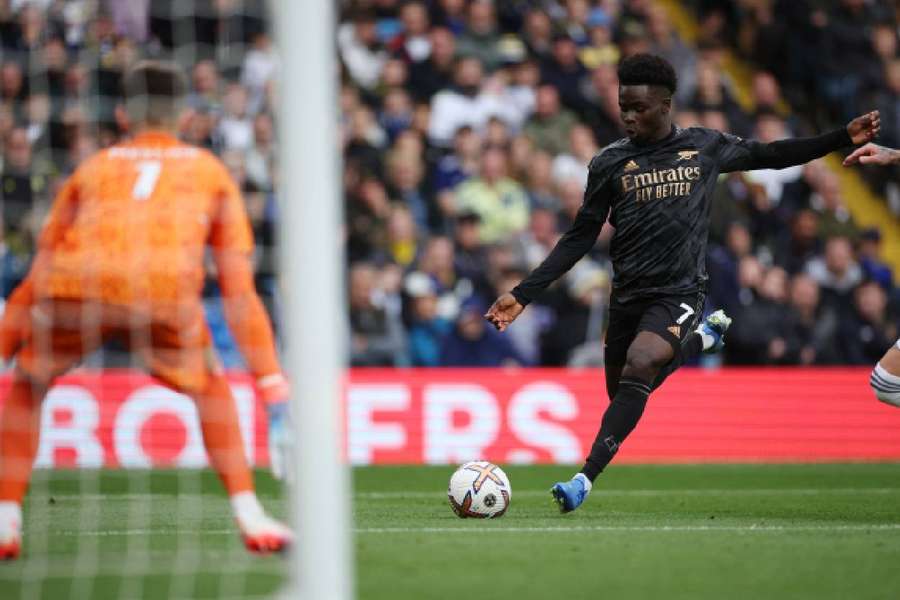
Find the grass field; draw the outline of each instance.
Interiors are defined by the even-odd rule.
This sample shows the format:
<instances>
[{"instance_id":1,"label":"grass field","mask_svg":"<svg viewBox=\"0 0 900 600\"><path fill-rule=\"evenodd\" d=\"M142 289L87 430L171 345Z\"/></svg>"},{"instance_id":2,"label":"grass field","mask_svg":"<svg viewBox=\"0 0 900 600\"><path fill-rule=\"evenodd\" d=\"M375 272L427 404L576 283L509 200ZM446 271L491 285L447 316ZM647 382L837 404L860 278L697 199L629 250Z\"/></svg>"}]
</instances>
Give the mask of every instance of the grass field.
<instances>
[{"instance_id":1,"label":"grass field","mask_svg":"<svg viewBox=\"0 0 900 600\"><path fill-rule=\"evenodd\" d=\"M367 600L489 597L493 599L594 598L730 599L735 598L900 599L900 464L861 465L715 466L617 466L601 477L585 507L570 515L559 515L545 491L552 482L572 474L569 467L507 467L514 491L509 514L497 521L461 521L452 514L443 493L451 468L403 467L356 469L354 502L358 598ZM75 472L37 473L27 507L25 559L0 565L0 598L235 598L267 596L279 587L285 562L280 557L256 558L245 554L231 525L227 506L212 475L180 472L129 473L111 471L85 474ZM284 512L275 483L260 473L261 496L276 513Z\"/></svg>"}]
</instances>

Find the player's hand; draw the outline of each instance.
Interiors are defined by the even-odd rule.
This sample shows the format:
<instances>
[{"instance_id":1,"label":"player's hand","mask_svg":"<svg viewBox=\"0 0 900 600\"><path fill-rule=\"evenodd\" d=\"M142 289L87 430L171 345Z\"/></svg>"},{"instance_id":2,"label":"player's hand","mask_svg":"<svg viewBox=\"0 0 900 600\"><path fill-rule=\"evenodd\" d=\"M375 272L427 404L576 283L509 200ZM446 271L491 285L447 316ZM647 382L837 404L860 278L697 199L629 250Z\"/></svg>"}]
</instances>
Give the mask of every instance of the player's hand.
<instances>
[{"instance_id":1,"label":"player's hand","mask_svg":"<svg viewBox=\"0 0 900 600\"><path fill-rule=\"evenodd\" d=\"M888 148L873 143L869 143L858 148L843 161L843 166L849 166L855 164L868 164L886 166L893 164L900 164L900 151Z\"/></svg>"},{"instance_id":2,"label":"player's hand","mask_svg":"<svg viewBox=\"0 0 900 600\"><path fill-rule=\"evenodd\" d=\"M517 301L515 297L510 293L505 293L496 300L484 316L496 329L502 332L521 314L525 307Z\"/></svg>"},{"instance_id":3,"label":"player's hand","mask_svg":"<svg viewBox=\"0 0 900 600\"><path fill-rule=\"evenodd\" d=\"M285 377L279 373L262 377L256 382L262 399L266 407L268 416L268 446L272 473L275 478L281 480L290 475L290 458L293 446L292 425L289 409L289 386Z\"/></svg>"},{"instance_id":4,"label":"player's hand","mask_svg":"<svg viewBox=\"0 0 900 600\"><path fill-rule=\"evenodd\" d=\"M873 141L880 131L880 113L876 110L860 116L852 120L847 126L847 130L854 145L862 144Z\"/></svg>"}]
</instances>

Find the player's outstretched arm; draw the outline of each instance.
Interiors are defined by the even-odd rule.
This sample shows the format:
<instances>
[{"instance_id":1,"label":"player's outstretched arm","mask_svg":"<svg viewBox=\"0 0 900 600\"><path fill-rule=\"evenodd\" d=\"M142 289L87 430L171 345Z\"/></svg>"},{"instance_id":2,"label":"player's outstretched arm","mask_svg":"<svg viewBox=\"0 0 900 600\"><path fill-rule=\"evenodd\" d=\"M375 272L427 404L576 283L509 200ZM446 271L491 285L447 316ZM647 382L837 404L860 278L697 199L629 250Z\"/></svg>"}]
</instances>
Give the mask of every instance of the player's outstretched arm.
<instances>
[{"instance_id":1,"label":"player's outstretched arm","mask_svg":"<svg viewBox=\"0 0 900 600\"><path fill-rule=\"evenodd\" d=\"M545 260L511 291L498 298L484 316L499 330L503 331L524 309L527 304L554 281L565 273L592 248L602 228L603 222L587 216L582 209L571 227L561 238ZM603 215L605 221L605 211Z\"/></svg>"},{"instance_id":2,"label":"player's outstretched arm","mask_svg":"<svg viewBox=\"0 0 900 600\"><path fill-rule=\"evenodd\" d=\"M869 142L877 136L880 130L880 117L878 111L873 111L853 119L848 125L817 136L779 140L771 143L764 143L752 140L745 140L723 134L724 144L720 146L718 154L722 172L762 169L780 169L808 162L845 147Z\"/></svg>"},{"instance_id":3,"label":"player's outstretched arm","mask_svg":"<svg viewBox=\"0 0 900 600\"><path fill-rule=\"evenodd\" d=\"M869 143L859 148L858 148L843 161L843 166L848 166L856 164L869 164L883 166L896 165L900 164L900 150L892 149L872 143Z\"/></svg>"}]
</instances>

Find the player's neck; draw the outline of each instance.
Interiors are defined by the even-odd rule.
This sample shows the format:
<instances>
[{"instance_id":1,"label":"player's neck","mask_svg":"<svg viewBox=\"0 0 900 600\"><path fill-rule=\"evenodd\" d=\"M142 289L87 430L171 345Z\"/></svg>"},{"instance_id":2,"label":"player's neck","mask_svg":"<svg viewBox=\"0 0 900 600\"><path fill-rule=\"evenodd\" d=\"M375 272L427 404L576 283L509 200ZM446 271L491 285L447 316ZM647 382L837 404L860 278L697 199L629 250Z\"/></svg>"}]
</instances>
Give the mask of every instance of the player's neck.
<instances>
[{"instance_id":1,"label":"player's neck","mask_svg":"<svg viewBox=\"0 0 900 600\"><path fill-rule=\"evenodd\" d=\"M173 137L177 135L175 126L171 124L162 124L140 123L135 126L132 130L132 137L136 137L149 134L165 134Z\"/></svg>"},{"instance_id":2,"label":"player's neck","mask_svg":"<svg viewBox=\"0 0 900 600\"><path fill-rule=\"evenodd\" d=\"M674 132L674 125L670 122L668 122L656 132L645 140L639 142L635 141L636 145L641 146L648 146L656 144L670 137Z\"/></svg>"}]
</instances>

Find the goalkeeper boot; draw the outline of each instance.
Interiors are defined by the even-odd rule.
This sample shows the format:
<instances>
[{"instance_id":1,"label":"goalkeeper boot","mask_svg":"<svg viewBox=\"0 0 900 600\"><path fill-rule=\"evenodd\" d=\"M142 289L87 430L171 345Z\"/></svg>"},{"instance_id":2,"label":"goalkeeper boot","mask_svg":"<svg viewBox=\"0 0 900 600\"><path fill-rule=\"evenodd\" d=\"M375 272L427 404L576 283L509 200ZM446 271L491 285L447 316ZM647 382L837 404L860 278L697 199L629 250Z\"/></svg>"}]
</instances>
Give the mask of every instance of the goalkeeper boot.
<instances>
[{"instance_id":1,"label":"goalkeeper boot","mask_svg":"<svg viewBox=\"0 0 900 600\"><path fill-rule=\"evenodd\" d=\"M21 550L21 508L19 504L14 502L0 502L0 560L14 560L19 557Z\"/></svg>"},{"instance_id":2,"label":"goalkeeper boot","mask_svg":"<svg viewBox=\"0 0 900 600\"><path fill-rule=\"evenodd\" d=\"M720 352L724 346L724 338L725 334L732 322L731 318L727 316L723 310L719 309L706 317L696 330L703 338L703 352L710 354Z\"/></svg>"},{"instance_id":3,"label":"goalkeeper boot","mask_svg":"<svg viewBox=\"0 0 900 600\"><path fill-rule=\"evenodd\" d=\"M294 538L292 531L285 525L267 515L252 492L244 492L234 495L231 499L234 515L245 546L251 553L265 554L287 550L292 543Z\"/></svg>"},{"instance_id":4,"label":"goalkeeper boot","mask_svg":"<svg viewBox=\"0 0 900 600\"><path fill-rule=\"evenodd\" d=\"M582 504L590 491L591 483L583 474L579 473L569 481L556 483L550 490L554 500L557 504L561 513L565 513L573 511Z\"/></svg>"}]
</instances>

